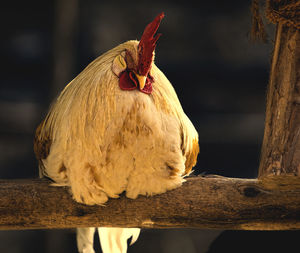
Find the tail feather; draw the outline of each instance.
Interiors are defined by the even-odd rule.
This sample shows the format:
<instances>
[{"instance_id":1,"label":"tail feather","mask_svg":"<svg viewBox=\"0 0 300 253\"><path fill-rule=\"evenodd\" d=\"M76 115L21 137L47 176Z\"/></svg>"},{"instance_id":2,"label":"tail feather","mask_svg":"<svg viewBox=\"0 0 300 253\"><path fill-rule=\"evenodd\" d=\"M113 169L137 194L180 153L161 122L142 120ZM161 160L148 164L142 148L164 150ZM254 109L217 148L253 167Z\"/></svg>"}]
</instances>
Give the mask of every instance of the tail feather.
<instances>
[{"instance_id":1,"label":"tail feather","mask_svg":"<svg viewBox=\"0 0 300 253\"><path fill-rule=\"evenodd\" d=\"M79 253L94 253L93 245L95 229L94 227L91 227L87 228L77 228L77 245Z\"/></svg>"},{"instance_id":2,"label":"tail feather","mask_svg":"<svg viewBox=\"0 0 300 253\"><path fill-rule=\"evenodd\" d=\"M137 228L132 228L131 232L132 230L132 236L130 244L130 246L134 244L137 240L139 236L141 229Z\"/></svg>"},{"instance_id":3,"label":"tail feather","mask_svg":"<svg viewBox=\"0 0 300 253\"><path fill-rule=\"evenodd\" d=\"M132 245L138 238L140 233L140 229L138 228L118 228L99 227L98 232L100 239L101 246L103 253L126 253L127 251L127 240L131 237L132 237L130 245Z\"/></svg>"}]
</instances>

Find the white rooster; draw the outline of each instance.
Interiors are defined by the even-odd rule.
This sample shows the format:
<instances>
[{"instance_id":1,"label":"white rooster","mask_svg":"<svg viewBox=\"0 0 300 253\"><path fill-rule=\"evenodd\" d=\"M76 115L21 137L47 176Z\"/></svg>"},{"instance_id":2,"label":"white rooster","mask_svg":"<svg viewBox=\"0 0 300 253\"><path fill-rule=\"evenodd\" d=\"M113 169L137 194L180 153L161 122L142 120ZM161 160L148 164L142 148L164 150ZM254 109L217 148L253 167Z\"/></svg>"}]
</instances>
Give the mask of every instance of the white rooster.
<instances>
[{"instance_id":1,"label":"white rooster","mask_svg":"<svg viewBox=\"0 0 300 253\"><path fill-rule=\"evenodd\" d=\"M66 86L50 109L46 117L37 128L34 145L36 156L39 162L40 174L52 179L57 186L69 186L73 197L75 201L89 205L102 205L110 198L118 198L122 192L126 192L126 197L134 199L141 195L149 196L166 192L182 185L185 176L189 174L196 162L199 151L197 131L184 112L172 85L154 63L154 51L157 41L161 34L154 36L164 15L162 12L146 27L140 41L132 40L124 43L103 54L91 63L74 79ZM127 251L127 239L132 236L132 244L138 237L140 229L136 228L98 228L103 253L123 253ZM79 253L94 253L93 242L95 228L77 228L77 242Z\"/></svg>"}]
</instances>

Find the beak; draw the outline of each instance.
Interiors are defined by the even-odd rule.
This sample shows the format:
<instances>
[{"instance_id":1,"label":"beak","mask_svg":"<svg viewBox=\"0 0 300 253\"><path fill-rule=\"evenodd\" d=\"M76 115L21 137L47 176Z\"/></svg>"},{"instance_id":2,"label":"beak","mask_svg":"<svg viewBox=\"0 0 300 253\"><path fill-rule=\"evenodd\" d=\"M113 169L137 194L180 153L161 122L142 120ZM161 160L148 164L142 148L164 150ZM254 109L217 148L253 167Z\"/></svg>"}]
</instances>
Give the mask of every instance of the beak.
<instances>
[{"instance_id":1,"label":"beak","mask_svg":"<svg viewBox=\"0 0 300 253\"><path fill-rule=\"evenodd\" d=\"M146 83L146 76L140 75L136 73L135 74L138 80L140 89L141 91L143 89Z\"/></svg>"}]
</instances>

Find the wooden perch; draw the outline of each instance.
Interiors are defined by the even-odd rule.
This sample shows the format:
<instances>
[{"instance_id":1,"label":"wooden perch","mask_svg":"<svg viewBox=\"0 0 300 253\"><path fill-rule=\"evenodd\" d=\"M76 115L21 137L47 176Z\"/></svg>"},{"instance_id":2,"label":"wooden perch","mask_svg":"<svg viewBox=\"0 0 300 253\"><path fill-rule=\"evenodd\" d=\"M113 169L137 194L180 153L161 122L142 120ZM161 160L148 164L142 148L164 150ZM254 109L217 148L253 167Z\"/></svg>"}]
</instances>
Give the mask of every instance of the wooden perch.
<instances>
[{"instance_id":1,"label":"wooden perch","mask_svg":"<svg viewBox=\"0 0 300 253\"><path fill-rule=\"evenodd\" d=\"M58 187L50 186L48 181L44 179L28 180L0 180L0 229L29 229L52 228L66 228L96 226L109 226L155 228L188 228L230 229L253 230L285 230L300 229L300 190L268 190L261 186L259 181L255 179L240 179L217 177L189 177L182 187L163 194L151 197L140 197L134 201L123 196L119 199L110 199L105 206L87 206L74 202L66 187Z\"/></svg>"}]
</instances>

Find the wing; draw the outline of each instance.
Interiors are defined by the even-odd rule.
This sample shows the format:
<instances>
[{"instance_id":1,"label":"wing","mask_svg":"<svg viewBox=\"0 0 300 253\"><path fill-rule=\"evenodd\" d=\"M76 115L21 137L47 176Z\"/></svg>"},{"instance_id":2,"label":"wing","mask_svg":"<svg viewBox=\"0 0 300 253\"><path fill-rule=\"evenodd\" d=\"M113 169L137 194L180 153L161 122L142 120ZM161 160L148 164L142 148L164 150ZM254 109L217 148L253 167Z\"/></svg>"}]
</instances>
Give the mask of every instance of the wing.
<instances>
[{"instance_id":1,"label":"wing","mask_svg":"<svg viewBox=\"0 0 300 253\"><path fill-rule=\"evenodd\" d=\"M175 91L173 87L169 81L161 71L153 64L153 74L155 81L155 89L153 90L153 94L154 104L159 105L159 109L164 111L166 114L170 114L179 119L181 130L181 147L183 154L186 159L185 166L185 175L188 175L197 162L197 158L199 151L198 138L198 134L192 123L189 119L184 112L182 108L179 100Z\"/></svg>"},{"instance_id":2,"label":"wing","mask_svg":"<svg viewBox=\"0 0 300 253\"><path fill-rule=\"evenodd\" d=\"M97 178L99 168L95 165L101 165L110 162L105 160L108 156L112 137L116 135L122 127L122 123L125 119L119 115L126 115L132 101L122 101L124 92L119 89L117 76L112 73L111 68L111 63L115 57L123 51L125 46L122 45L109 52L99 57L91 63L73 80L67 85L52 105L45 119L37 128L34 141L34 150L39 163L40 175L48 177L55 181L57 185L71 185L73 193L77 200L83 202L80 198L83 196L88 196L89 192L82 194L84 186L93 186L97 191L101 190L102 186L99 178ZM127 105L124 108L119 106L119 103ZM96 202L102 203L106 200L100 200ZM108 181L101 178L101 181Z\"/></svg>"},{"instance_id":3,"label":"wing","mask_svg":"<svg viewBox=\"0 0 300 253\"><path fill-rule=\"evenodd\" d=\"M192 172L192 168L196 165L198 155L200 150L198 142L198 134L193 125L187 116L184 113L182 121L182 134L181 139L182 137L182 143L181 147L183 154L184 155L186 159L185 164L185 175L187 175L191 173Z\"/></svg>"},{"instance_id":4,"label":"wing","mask_svg":"<svg viewBox=\"0 0 300 253\"><path fill-rule=\"evenodd\" d=\"M43 136L41 136L42 129L44 125L44 121L42 121L38 126L35 133L33 147L34 145L34 152L37 159L39 163L39 175L41 178L44 174L44 168L42 160L47 158L50 152L51 140L50 132L48 132Z\"/></svg>"}]
</instances>

